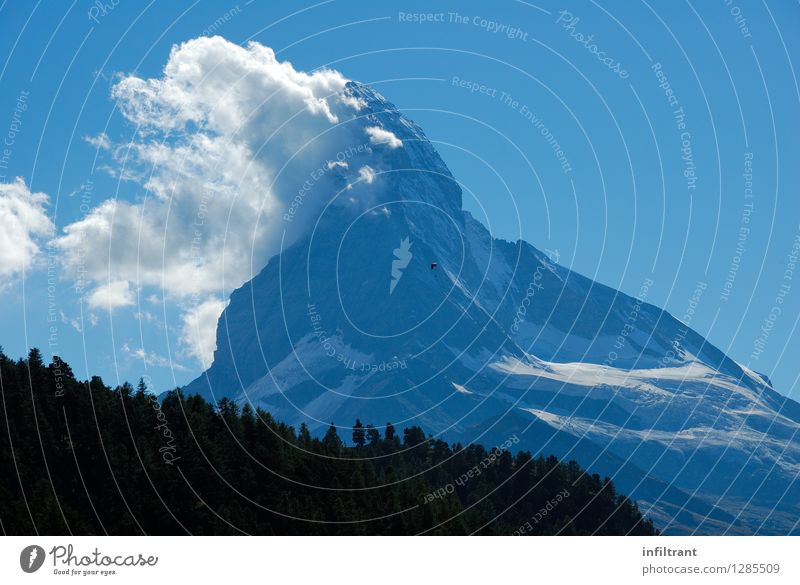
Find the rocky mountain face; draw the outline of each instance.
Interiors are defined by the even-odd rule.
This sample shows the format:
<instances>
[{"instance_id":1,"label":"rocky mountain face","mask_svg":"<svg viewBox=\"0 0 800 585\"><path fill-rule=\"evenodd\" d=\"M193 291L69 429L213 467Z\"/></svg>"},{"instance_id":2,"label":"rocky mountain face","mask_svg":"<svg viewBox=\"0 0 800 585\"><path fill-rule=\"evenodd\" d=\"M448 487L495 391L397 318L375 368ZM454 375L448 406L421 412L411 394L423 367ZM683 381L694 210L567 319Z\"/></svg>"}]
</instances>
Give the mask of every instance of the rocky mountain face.
<instances>
[{"instance_id":1,"label":"rocky mountain face","mask_svg":"<svg viewBox=\"0 0 800 585\"><path fill-rule=\"evenodd\" d=\"M516 435L519 448L577 461L594 472L610 476L666 533L798 533L800 453L800 405L775 392L767 379L743 367L667 312L572 272L526 242L495 240L483 225L462 209L460 187L422 131L371 88L350 82L346 92L362 105L349 124L363 128L368 145L343 146L343 155L325 165L328 175L312 195L330 200L303 236L272 258L257 276L234 292L219 322L213 366L184 389L215 401L225 396L269 410L279 419L320 431L332 422L344 430L357 419L382 427L388 420L398 427L416 425L451 442L479 442L491 448Z\"/></svg>"}]
</instances>

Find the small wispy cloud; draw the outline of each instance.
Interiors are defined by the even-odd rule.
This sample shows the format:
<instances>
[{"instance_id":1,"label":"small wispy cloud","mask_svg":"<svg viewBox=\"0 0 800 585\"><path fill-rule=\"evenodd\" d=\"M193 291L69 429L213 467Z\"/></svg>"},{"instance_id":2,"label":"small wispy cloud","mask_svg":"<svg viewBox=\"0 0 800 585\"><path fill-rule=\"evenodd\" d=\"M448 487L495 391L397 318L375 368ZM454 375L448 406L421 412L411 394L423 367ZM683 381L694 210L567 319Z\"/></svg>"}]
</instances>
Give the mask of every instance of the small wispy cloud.
<instances>
[{"instance_id":1,"label":"small wispy cloud","mask_svg":"<svg viewBox=\"0 0 800 585\"><path fill-rule=\"evenodd\" d=\"M188 368L179 363L164 356L159 355L155 352L148 352L141 348L131 348L128 343L124 343L121 349L127 356L141 361L146 367L169 368L180 371L188 371Z\"/></svg>"},{"instance_id":2,"label":"small wispy cloud","mask_svg":"<svg viewBox=\"0 0 800 585\"><path fill-rule=\"evenodd\" d=\"M383 144L392 149L398 148L403 146L403 142L390 131L377 126L365 127L365 133L369 136L369 139L372 144Z\"/></svg>"}]
</instances>

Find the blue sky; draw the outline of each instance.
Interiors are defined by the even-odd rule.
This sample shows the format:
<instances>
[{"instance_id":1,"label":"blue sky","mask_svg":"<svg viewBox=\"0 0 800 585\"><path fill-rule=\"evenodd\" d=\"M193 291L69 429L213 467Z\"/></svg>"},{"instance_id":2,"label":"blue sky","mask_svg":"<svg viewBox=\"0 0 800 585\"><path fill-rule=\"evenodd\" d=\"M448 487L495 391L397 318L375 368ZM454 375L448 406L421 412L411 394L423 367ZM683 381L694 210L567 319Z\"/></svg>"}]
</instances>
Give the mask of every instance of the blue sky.
<instances>
[{"instance_id":1,"label":"blue sky","mask_svg":"<svg viewBox=\"0 0 800 585\"><path fill-rule=\"evenodd\" d=\"M267 46L302 72L330 66L348 78L370 83L424 128L465 190L465 206L480 216L486 208L493 234L511 240L522 238L559 254L561 264L634 295L647 277L655 281L646 299L683 319L696 299L691 325L738 361L769 375L778 391L800 399L796 356L800 354L800 274L793 266L793 245L800 234L800 132L800 97L796 76L800 9L796 3L581 2L557 4L518 2L257 2L137 3L120 0L117 4L4 2L0 10L0 132L7 141L0 169L0 183L22 178L27 189L47 195L46 212L58 234L108 199L138 202L148 196L140 181L120 181L118 163L89 138L106 133L114 143L124 144L135 132L112 98L112 88L125 74L144 79L160 77L173 45L214 33L240 45L252 40ZM81 376L100 373L110 384L147 374L157 390L188 382L202 370L199 360L181 344L181 309L152 284L135 290L135 302L109 311L90 309L69 278L48 276L47 260L60 261L38 229L39 256L22 270L0 269L0 343L9 356L22 356L32 344L63 356Z\"/></svg>"}]
</instances>

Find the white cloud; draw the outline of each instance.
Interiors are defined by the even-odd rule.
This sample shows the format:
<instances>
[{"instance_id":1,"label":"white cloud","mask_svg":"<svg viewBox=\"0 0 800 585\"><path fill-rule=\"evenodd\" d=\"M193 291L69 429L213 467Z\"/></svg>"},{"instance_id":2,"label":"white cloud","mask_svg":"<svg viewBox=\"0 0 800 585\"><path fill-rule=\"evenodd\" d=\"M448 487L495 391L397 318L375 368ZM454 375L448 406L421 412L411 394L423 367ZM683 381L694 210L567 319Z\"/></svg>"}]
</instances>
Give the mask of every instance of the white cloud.
<instances>
[{"instance_id":1,"label":"white cloud","mask_svg":"<svg viewBox=\"0 0 800 585\"><path fill-rule=\"evenodd\" d=\"M101 132L96 136L88 136L84 137L85 141L99 150L111 150L111 142L108 136L105 132Z\"/></svg>"},{"instance_id":2,"label":"white cloud","mask_svg":"<svg viewBox=\"0 0 800 585\"><path fill-rule=\"evenodd\" d=\"M340 95L340 101L350 107L356 111L359 111L368 105L363 99L348 95Z\"/></svg>"},{"instance_id":3,"label":"white cloud","mask_svg":"<svg viewBox=\"0 0 800 585\"><path fill-rule=\"evenodd\" d=\"M398 148L403 146L403 142L390 131L377 126L372 126L364 129L369 138L371 144L384 144L393 149Z\"/></svg>"},{"instance_id":4,"label":"white cloud","mask_svg":"<svg viewBox=\"0 0 800 585\"><path fill-rule=\"evenodd\" d=\"M361 174L354 171L375 157L363 134L369 122L356 114L366 104L348 92L346 79L336 71L324 69L309 73L298 71L289 62L279 62L271 49L255 42L242 47L218 37L201 37L174 47L160 77L145 80L134 75L123 77L111 90L121 113L136 130L133 141L113 145L105 134L89 141L108 150L112 173L144 187L145 198L136 202L106 199L82 219L65 227L57 241L68 276L102 283L111 280L120 291L146 287L158 288L164 299L184 306L190 298L199 307L220 307L221 299L253 277L278 250L285 230L284 246L293 242L314 220L331 195ZM181 335L191 355L209 359L214 348L190 334ZM282 219L303 186L310 186L290 223ZM358 186L353 196L340 204L365 205L372 192ZM383 137L392 148L401 141L385 130L383 135L369 134L371 144ZM219 312L207 310L202 317L215 320L209 325L213 333ZM198 318L195 309L183 316L184 321ZM341 161L345 148L348 153L349 164Z\"/></svg>"},{"instance_id":5,"label":"white cloud","mask_svg":"<svg viewBox=\"0 0 800 585\"><path fill-rule=\"evenodd\" d=\"M224 301L215 298L211 298L185 312L182 317L183 325L181 332L180 340L186 348L186 353L200 361L204 368L209 366L213 360L213 354L216 349L216 326L219 318L229 301Z\"/></svg>"},{"instance_id":6,"label":"white cloud","mask_svg":"<svg viewBox=\"0 0 800 585\"><path fill-rule=\"evenodd\" d=\"M101 309L110 312L118 308L134 305L135 297L129 282L123 280L105 283L98 286L87 295L86 301L90 309Z\"/></svg>"},{"instance_id":7,"label":"white cloud","mask_svg":"<svg viewBox=\"0 0 800 585\"><path fill-rule=\"evenodd\" d=\"M45 207L48 202L47 196L42 193L32 193L21 178L17 178L13 183L0 183L0 288L4 284L4 280L15 275L31 264L40 252L38 239L52 233L53 225L46 214Z\"/></svg>"},{"instance_id":8,"label":"white cloud","mask_svg":"<svg viewBox=\"0 0 800 585\"><path fill-rule=\"evenodd\" d=\"M122 345L122 351L129 356L138 360L141 360L146 367L167 367L179 371L185 371L188 369L181 364L164 356L159 355L155 352L147 352L142 348L132 349L127 342Z\"/></svg>"},{"instance_id":9,"label":"white cloud","mask_svg":"<svg viewBox=\"0 0 800 585\"><path fill-rule=\"evenodd\" d=\"M189 122L207 124L210 129L226 134L248 127L254 115L273 130L298 111L298 106L313 116L319 115L332 122L339 120L328 97L340 93L347 81L339 72L325 69L309 74L297 70L288 62L279 62L271 48L254 42L242 47L217 36L198 38L173 47L161 78L144 80L133 75L124 78L114 86L112 94L118 101L125 116L144 129L167 130L180 130ZM268 103L271 116L264 116L261 107Z\"/></svg>"},{"instance_id":10,"label":"white cloud","mask_svg":"<svg viewBox=\"0 0 800 585\"><path fill-rule=\"evenodd\" d=\"M81 322L76 319L67 316L63 311L59 311L61 322L65 324L69 324L75 331L79 333L83 333L83 328Z\"/></svg>"},{"instance_id":11,"label":"white cloud","mask_svg":"<svg viewBox=\"0 0 800 585\"><path fill-rule=\"evenodd\" d=\"M328 170L337 168L348 169L349 167L348 163L345 161L329 161L326 163L326 167Z\"/></svg>"},{"instance_id":12,"label":"white cloud","mask_svg":"<svg viewBox=\"0 0 800 585\"><path fill-rule=\"evenodd\" d=\"M146 310L142 311L139 311L134 315L137 320L143 321L154 324L163 330L164 325L158 317L152 313Z\"/></svg>"},{"instance_id":13,"label":"white cloud","mask_svg":"<svg viewBox=\"0 0 800 585\"><path fill-rule=\"evenodd\" d=\"M359 170L359 178L368 184L373 183L376 175L375 171L369 165L363 165Z\"/></svg>"}]
</instances>

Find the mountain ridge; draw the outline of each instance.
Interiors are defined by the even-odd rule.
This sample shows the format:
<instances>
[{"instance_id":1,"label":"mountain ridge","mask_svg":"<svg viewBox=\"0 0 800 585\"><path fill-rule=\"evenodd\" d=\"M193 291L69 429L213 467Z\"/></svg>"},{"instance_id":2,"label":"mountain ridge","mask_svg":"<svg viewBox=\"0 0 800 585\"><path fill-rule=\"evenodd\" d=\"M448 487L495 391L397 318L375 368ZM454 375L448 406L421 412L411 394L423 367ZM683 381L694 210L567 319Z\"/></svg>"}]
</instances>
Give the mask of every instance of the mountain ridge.
<instances>
[{"instance_id":1,"label":"mountain ridge","mask_svg":"<svg viewBox=\"0 0 800 585\"><path fill-rule=\"evenodd\" d=\"M505 418L527 417L522 446L537 454L552 441L560 446L552 452L608 474L625 473L624 488L675 533L798 531L785 517L798 513L800 450L795 439L800 428L800 405L776 392L767 380L737 363L686 324L646 300L647 289L633 297L571 271L523 240L512 243L493 238L486 228L462 208L461 188L423 132L374 90L352 82L347 87L350 96L364 105L350 123L365 130L377 127L395 139L373 145L341 174L338 189L321 196L331 198L311 232L272 258L253 279L235 291L218 324L217 347L211 368L185 388L215 401L224 396L265 407L285 419L321 430L329 423L365 419L407 424L416 420L436 435L467 441L491 432ZM406 238L413 256L390 295L393 250ZM354 174L357 165L369 166L371 172Z\"/></svg>"}]
</instances>

